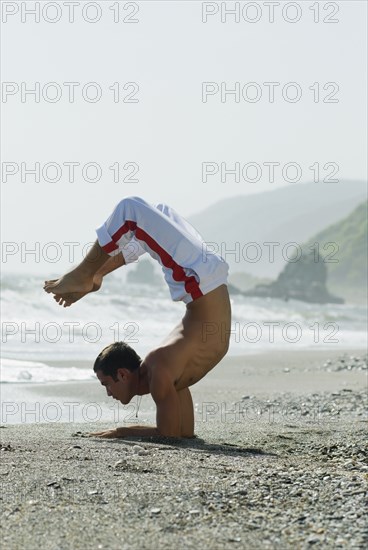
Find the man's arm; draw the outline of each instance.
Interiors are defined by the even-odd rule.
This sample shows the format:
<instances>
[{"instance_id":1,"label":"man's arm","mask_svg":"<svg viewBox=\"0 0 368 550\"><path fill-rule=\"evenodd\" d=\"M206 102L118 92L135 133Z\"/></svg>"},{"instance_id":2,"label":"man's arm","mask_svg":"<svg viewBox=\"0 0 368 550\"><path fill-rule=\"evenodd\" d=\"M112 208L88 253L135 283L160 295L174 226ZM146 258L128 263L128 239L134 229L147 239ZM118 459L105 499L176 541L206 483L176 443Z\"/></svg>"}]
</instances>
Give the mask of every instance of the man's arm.
<instances>
[{"instance_id":1,"label":"man's arm","mask_svg":"<svg viewBox=\"0 0 368 550\"><path fill-rule=\"evenodd\" d=\"M111 430L88 434L92 436L107 438L138 437L152 437L156 436L177 437L194 437L194 417L193 406L191 397L188 387L178 392L175 388L167 371L163 368L156 370L151 383L151 393L157 407L157 427L141 426L122 427Z\"/></svg>"},{"instance_id":2,"label":"man's arm","mask_svg":"<svg viewBox=\"0 0 368 550\"><path fill-rule=\"evenodd\" d=\"M156 415L157 423L157 427L143 426L138 426L121 427L114 429L101 432L97 432L89 434L91 436L96 436L104 438L140 437L152 437L156 436L177 437L182 437L181 425L180 402L176 391L173 385L173 390L168 392L156 401L157 411ZM183 434L185 438L189 436Z\"/></svg>"},{"instance_id":3,"label":"man's arm","mask_svg":"<svg viewBox=\"0 0 368 550\"><path fill-rule=\"evenodd\" d=\"M162 436L155 427L143 426L139 426L124 427L120 427L115 429L102 431L103 432L94 432L87 435L94 436L104 438L112 438L135 437L147 437Z\"/></svg>"},{"instance_id":4,"label":"man's arm","mask_svg":"<svg viewBox=\"0 0 368 550\"><path fill-rule=\"evenodd\" d=\"M164 436L169 437L181 437L181 424L180 403L175 389L173 385L173 391L169 391L165 396L156 401L157 411L156 415L157 423L157 427L143 426L138 426L120 427L115 429L99 432L95 432L88 435L92 436L96 436L104 438L142 437Z\"/></svg>"}]
</instances>

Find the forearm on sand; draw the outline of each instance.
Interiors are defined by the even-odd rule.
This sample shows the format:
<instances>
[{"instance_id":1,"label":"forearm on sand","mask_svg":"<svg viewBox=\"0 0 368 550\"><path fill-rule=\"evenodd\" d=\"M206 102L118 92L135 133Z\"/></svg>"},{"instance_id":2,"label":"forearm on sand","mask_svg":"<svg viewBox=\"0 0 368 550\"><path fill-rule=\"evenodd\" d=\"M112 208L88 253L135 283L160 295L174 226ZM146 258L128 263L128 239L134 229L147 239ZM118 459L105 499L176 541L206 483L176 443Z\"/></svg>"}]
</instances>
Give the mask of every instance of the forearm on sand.
<instances>
[{"instance_id":1,"label":"forearm on sand","mask_svg":"<svg viewBox=\"0 0 368 550\"><path fill-rule=\"evenodd\" d=\"M156 427L136 425L134 426L124 427L120 427L115 429L107 430L100 432L94 432L87 435L91 436L95 436L105 438L114 438L135 437L146 438L156 437L160 438L165 437L186 438L194 438L196 435L185 435L178 433L166 434L168 433L163 433Z\"/></svg>"}]
</instances>

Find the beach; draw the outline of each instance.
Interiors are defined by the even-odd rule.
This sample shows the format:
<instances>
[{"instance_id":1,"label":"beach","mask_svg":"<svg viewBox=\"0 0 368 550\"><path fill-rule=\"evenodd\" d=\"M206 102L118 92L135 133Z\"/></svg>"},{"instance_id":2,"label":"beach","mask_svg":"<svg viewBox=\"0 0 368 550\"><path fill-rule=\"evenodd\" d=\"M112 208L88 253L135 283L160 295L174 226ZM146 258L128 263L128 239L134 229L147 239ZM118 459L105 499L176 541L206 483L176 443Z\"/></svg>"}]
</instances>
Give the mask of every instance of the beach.
<instances>
[{"instance_id":1,"label":"beach","mask_svg":"<svg viewBox=\"0 0 368 550\"><path fill-rule=\"evenodd\" d=\"M8 549L99 549L246 548L364 548L368 541L368 532L363 513L368 477L366 437L367 421L367 359L362 350L333 350L283 351L226 358L191 390L195 407L196 437L192 439L102 439L87 437L87 433L130 424L154 422L154 404L149 396L144 396L136 419L136 403L128 408L113 406L97 380L40 384L2 384L2 404L1 435L2 543Z\"/></svg>"}]
</instances>

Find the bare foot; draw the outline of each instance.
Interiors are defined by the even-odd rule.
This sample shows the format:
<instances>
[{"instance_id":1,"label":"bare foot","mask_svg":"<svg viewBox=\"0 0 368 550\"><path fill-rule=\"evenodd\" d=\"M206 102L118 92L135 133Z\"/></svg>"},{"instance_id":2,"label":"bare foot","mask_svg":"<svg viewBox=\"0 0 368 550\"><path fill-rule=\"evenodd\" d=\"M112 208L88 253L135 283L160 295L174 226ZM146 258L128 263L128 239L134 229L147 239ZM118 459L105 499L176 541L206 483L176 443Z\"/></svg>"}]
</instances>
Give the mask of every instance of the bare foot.
<instances>
[{"instance_id":1,"label":"bare foot","mask_svg":"<svg viewBox=\"0 0 368 550\"><path fill-rule=\"evenodd\" d=\"M54 294L54 300L60 305L64 307L68 307L74 303L79 300L87 294L91 292L95 292L99 290L102 284L102 276L95 275L93 281L93 286L91 290L87 292L77 292L58 294ZM54 283L58 281L57 279L53 280L45 281L45 286Z\"/></svg>"},{"instance_id":2,"label":"bare foot","mask_svg":"<svg viewBox=\"0 0 368 550\"><path fill-rule=\"evenodd\" d=\"M82 293L74 292L76 293L71 293L60 295L56 294L55 296L54 294L54 299L59 305L64 307L68 307L89 293Z\"/></svg>"},{"instance_id":3,"label":"bare foot","mask_svg":"<svg viewBox=\"0 0 368 550\"><path fill-rule=\"evenodd\" d=\"M44 289L47 293L51 293L62 296L67 294L76 293L74 292L85 294L91 291L93 287L93 278L87 279L82 279L72 272L70 272L59 279L55 281L49 281L45 282Z\"/></svg>"}]
</instances>

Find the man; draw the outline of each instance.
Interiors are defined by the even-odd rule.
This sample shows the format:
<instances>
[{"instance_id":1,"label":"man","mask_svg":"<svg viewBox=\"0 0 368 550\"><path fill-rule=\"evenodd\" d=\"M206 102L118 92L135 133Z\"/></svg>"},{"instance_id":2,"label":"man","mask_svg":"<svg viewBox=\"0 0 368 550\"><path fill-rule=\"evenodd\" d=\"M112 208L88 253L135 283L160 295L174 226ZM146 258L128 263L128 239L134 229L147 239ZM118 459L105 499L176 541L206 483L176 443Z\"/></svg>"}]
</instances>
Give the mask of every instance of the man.
<instances>
[{"instance_id":1,"label":"man","mask_svg":"<svg viewBox=\"0 0 368 550\"><path fill-rule=\"evenodd\" d=\"M143 361L130 347L122 343L115 343L103 350L95 361L94 369L101 384L106 387L107 394L125 404L129 403L133 396L151 393L157 408L157 427L133 426L89 434L101 437L151 436L194 437L194 410L189 387L205 376L227 353L230 333L231 309L227 286L228 265L221 257L206 251L202 238L191 225L167 205L161 204L154 206L137 197L128 197L120 201L107 221L97 229L97 240L83 261L73 270L59 279L45 282L44 290L53 295L58 304L67 307L88 293L99 289L104 276L121 266L132 262L146 252L161 264L173 301L183 300L186 305L186 312L182 320L158 347L149 353Z\"/></svg>"}]
</instances>

